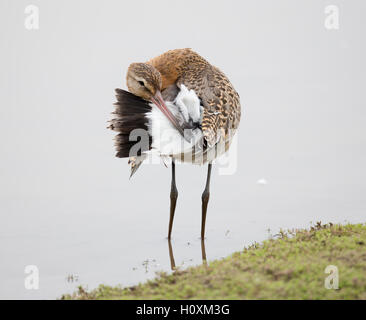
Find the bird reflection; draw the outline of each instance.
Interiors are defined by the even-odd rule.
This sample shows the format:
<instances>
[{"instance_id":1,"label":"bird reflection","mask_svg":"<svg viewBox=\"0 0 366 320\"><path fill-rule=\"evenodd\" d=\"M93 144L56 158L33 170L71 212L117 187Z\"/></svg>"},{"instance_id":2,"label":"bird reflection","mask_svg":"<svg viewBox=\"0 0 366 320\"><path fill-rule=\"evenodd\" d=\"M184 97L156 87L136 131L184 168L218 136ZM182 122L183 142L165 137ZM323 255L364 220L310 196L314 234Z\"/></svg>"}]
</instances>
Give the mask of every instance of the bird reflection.
<instances>
[{"instance_id":1,"label":"bird reflection","mask_svg":"<svg viewBox=\"0 0 366 320\"><path fill-rule=\"evenodd\" d=\"M168 239L168 246L169 256L170 260L171 270L176 270L176 266L174 257L172 244L170 239ZM202 265L207 266L207 260L206 256L205 243L203 239L201 239L201 247L202 261Z\"/></svg>"}]
</instances>

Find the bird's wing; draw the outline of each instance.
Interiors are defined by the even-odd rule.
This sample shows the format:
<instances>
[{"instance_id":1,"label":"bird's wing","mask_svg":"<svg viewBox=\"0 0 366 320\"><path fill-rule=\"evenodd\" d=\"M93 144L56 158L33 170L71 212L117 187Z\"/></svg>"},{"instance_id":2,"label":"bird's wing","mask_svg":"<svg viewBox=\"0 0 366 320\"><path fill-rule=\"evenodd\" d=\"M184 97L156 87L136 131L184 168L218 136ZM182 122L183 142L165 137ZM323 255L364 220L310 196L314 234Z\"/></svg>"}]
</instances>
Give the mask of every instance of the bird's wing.
<instances>
[{"instance_id":1,"label":"bird's wing","mask_svg":"<svg viewBox=\"0 0 366 320\"><path fill-rule=\"evenodd\" d=\"M183 84L189 89L193 89L201 101L204 108L202 123L202 130L209 147L213 146L222 138L229 134L229 129L237 129L240 119L240 103L239 96L226 76L216 67L210 66L197 73L197 70L187 71L177 82L178 86Z\"/></svg>"}]
</instances>

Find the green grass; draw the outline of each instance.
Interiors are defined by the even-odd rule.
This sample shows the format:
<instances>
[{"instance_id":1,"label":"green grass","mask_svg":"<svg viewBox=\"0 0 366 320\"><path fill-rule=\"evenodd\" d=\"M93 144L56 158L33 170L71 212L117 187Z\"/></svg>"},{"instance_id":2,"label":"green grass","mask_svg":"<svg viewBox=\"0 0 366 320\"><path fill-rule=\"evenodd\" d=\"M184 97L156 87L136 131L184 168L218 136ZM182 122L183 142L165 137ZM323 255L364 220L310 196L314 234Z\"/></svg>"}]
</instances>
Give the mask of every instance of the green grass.
<instances>
[{"instance_id":1,"label":"green grass","mask_svg":"<svg viewBox=\"0 0 366 320\"><path fill-rule=\"evenodd\" d=\"M176 271L172 274L160 273L156 279L131 287L124 288L120 287L100 286L96 289L89 292L80 287L73 295L64 295L62 299L366 299L366 224L346 225L322 225L318 223L309 230L302 230L282 231L273 239L266 240L261 244L255 244L224 259L210 262L208 267L204 265ZM325 268L329 265L334 265L338 268L339 276L339 290L325 289L324 282L326 277Z\"/></svg>"}]
</instances>

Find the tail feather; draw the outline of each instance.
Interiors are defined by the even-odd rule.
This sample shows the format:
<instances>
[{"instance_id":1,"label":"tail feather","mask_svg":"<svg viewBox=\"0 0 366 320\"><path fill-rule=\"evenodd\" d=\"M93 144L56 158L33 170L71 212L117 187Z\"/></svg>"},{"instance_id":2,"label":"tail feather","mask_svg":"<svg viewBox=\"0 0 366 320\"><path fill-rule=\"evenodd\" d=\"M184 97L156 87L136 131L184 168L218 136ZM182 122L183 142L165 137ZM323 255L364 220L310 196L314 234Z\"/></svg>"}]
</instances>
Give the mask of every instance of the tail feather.
<instances>
[{"instance_id":1,"label":"tail feather","mask_svg":"<svg viewBox=\"0 0 366 320\"><path fill-rule=\"evenodd\" d=\"M115 90L117 102L114 103L115 111L111 114L115 117L110 122L110 129L119 133L115 138L116 156L120 158L130 157L130 151L133 145L137 144L137 141L130 141L130 133L135 129L142 129L148 131L148 120L145 115L151 111L151 107L148 102L124 90L118 88ZM151 138L149 138L149 145L142 147L146 149L138 150L136 156L140 156L142 153L151 149Z\"/></svg>"}]
</instances>

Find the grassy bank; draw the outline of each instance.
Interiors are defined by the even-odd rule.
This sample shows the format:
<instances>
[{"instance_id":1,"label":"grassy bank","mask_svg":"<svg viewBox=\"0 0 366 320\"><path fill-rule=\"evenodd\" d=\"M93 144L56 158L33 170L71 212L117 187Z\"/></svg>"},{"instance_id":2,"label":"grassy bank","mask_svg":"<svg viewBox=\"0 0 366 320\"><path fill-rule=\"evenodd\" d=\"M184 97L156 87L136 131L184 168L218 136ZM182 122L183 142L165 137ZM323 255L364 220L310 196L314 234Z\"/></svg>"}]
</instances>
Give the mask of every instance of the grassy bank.
<instances>
[{"instance_id":1,"label":"grassy bank","mask_svg":"<svg viewBox=\"0 0 366 320\"><path fill-rule=\"evenodd\" d=\"M197 266L169 275L162 273L154 280L128 288L102 286L92 291L88 292L81 288L75 294L62 297L66 299L215 299L366 299L366 224L349 225L323 225L319 223L309 230L297 230L281 232L272 239L267 240L261 244L255 244L224 259L210 262L208 266ZM339 290L326 289L324 285L326 276L325 269L329 264L338 267L339 279Z\"/></svg>"}]
</instances>

